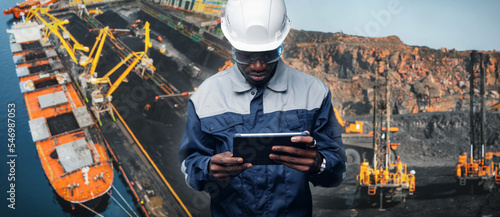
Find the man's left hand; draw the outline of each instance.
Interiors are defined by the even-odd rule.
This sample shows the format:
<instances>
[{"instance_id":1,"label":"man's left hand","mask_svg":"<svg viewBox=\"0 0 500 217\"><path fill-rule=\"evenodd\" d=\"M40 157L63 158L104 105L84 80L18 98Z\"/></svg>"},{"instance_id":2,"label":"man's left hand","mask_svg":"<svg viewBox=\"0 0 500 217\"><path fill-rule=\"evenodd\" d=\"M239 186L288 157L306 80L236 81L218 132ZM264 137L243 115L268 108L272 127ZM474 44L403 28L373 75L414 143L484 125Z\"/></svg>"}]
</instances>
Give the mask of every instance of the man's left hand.
<instances>
[{"instance_id":1,"label":"man's left hand","mask_svg":"<svg viewBox=\"0 0 500 217\"><path fill-rule=\"evenodd\" d=\"M305 173L310 173L315 174L319 172L321 163L323 159L321 155L318 152L316 143L313 137L309 136L295 136L291 138L291 142L300 143L305 143L304 148L300 148L289 146L273 146L272 149L275 153L270 154L269 157L276 162ZM280 153L284 153L286 155L280 155Z\"/></svg>"}]
</instances>

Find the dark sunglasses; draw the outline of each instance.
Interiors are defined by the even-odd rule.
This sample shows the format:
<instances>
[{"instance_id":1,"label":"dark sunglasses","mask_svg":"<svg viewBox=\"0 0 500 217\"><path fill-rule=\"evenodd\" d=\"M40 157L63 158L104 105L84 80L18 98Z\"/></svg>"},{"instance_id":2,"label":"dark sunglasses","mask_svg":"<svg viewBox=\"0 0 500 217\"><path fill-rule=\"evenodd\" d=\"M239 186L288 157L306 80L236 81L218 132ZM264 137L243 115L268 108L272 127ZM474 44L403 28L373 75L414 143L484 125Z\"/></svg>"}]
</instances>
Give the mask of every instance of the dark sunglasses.
<instances>
[{"instance_id":1,"label":"dark sunglasses","mask_svg":"<svg viewBox=\"0 0 500 217\"><path fill-rule=\"evenodd\" d=\"M239 50L233 47L232 46L232 51L233 57L237 63L248 65L252 63L258 59L262 61L263 63L267 64L278 61L282 54L283 50L283 45L280 45L279 47L273 50L260 52L248 52Z\"/></svg>"}]
</instances>

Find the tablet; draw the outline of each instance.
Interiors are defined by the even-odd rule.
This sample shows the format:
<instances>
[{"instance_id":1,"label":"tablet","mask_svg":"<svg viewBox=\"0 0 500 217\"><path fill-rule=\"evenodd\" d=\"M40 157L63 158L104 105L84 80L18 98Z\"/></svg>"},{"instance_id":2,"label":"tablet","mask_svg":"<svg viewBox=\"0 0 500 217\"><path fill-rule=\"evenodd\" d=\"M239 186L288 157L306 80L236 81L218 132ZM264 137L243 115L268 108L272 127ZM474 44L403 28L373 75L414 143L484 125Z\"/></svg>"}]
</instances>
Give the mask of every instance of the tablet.
<instances>
[{"instance_id":1,"label":"tablet","mask_svg":"<svg viewBox=\"0 0 500 217\"><path fill-rule=\"evenodd\" d=\"M305 143L297 143L291 142L291 137L296 136L305 136L309 135L305 132L293 132L289 133L250 133L242 134L238 133L234 135L233 142L233 157L242 157L245 162L251 163L255 165L274 165L278 163L269 158L269 154L273 153L272 146L280 145L281 146L291 146L303 148L305 145Z\"/></svg>"}]
</instances>

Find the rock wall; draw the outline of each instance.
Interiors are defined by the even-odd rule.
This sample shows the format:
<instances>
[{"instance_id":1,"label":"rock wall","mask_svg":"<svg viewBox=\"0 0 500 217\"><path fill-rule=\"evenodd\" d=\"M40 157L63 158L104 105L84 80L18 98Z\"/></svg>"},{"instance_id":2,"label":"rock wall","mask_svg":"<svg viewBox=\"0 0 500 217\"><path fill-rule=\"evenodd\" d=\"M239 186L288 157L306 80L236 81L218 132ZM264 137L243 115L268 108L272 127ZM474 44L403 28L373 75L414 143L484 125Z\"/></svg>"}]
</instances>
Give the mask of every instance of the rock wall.
<instances>
[{"instance_id":1,"label":"rock wall","mask_svg":"<svg viewBox=\"0 0 500 217\"><path fill-rule=\"evenodd\" d=\"M373 87L377 84L385 83L385 78L381 72L389 70L392 87L392 101L395 105L396 112L405 113L420 111L445 111L466 110L468 104L470 55L471 51L459 51L442 48L438 50L424 47L406 45L396 36L377 38L360 37L338 33L328 33L292 30L284 43L285 48L283 58L289 65L318 77L325 81L332 89L334 105L346 116L369 114L373 107ZM500 52L494 51L483 51L486 76L486 87L489 106L500 100L499 90L500 86ZM419 103L424 97L427 101L424 107ZM380 97L384 96L385 92L381 88L378 92Z\"/></svg>"}]
</instances>

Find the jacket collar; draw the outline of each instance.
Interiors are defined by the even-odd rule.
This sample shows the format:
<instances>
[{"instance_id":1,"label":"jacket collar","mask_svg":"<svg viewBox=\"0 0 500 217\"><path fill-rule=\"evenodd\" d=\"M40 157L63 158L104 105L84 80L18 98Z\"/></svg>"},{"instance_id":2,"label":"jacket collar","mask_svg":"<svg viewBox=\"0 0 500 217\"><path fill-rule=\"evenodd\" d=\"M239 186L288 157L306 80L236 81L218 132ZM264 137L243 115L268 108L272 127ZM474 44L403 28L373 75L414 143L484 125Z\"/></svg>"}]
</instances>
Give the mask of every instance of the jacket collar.
<instances>
[{"instance_id":1,"label":"jacket collar","mask_svg":"<svg viewBox=\"0 0 500 217\"><path fill-rule=\"evenodd\" d=\"M286 66L284 62L280 59L278 62L275 74L267 84L266 86L270 89L277 92L283 92L287 90L288 78L288 74ZM238 93L246 92L253 88L246 80L240 71L236 64L231 68L231 80L232 90Z\"/></svg>"}]
</instances>

